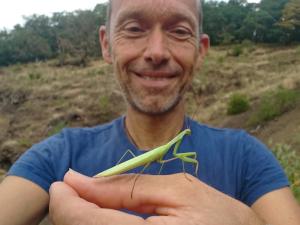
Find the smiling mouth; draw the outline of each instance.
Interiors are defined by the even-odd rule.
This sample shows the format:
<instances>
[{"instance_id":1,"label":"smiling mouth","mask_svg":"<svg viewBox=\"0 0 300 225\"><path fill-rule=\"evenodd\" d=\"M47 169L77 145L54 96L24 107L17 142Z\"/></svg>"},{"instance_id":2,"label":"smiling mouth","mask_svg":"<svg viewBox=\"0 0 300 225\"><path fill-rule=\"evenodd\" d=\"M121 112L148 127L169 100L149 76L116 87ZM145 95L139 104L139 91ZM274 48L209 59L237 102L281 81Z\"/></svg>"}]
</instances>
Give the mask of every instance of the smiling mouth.
<instances>
[{"instance_id":1,"label":"smiling mouth","mask_svg":"<svg viewBox=\"0 0 300 225\"><path fill-rule=\"evenodd\" d=\"M168 74L160 72L146 73L142 73L144 74L136 73L137 72L133 73L137 76L146 80L157 81L168 80L172 79L176 77L175 75Z\"/></svg>"}]
</instances>

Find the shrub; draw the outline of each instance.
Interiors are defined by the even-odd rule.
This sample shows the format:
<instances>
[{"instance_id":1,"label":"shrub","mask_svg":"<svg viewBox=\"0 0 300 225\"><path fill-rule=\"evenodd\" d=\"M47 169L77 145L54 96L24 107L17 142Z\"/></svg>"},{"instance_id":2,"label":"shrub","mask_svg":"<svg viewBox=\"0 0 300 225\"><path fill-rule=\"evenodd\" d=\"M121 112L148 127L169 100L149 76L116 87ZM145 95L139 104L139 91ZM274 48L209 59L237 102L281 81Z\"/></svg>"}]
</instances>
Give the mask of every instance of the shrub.
<instances>
[{"instance_id":1,"label":"shrub","mask_svg":"<svg viewBox=\"0 0 300 225\"><path fill-rule=\"evenodd\" d=\"M239 114L248 110L250 106L249 103L248 99L245 95L239 94L234 94L230 97L227 108L227 113L228 115L232 115Z\"/></svg>"},{"instance_id":2,"label":"shrub","mask_svg":"<svg viewBox=\"0 0 300 225\"><path fill-rule=\"evenodd\" d=\"M100 97L99 101L102 112L106 112L110 109L109 108L110 103L109 96L104 95Z\"/></svg>"},{"instance_id":3,"label":"shrub","mask_svg":"<svg viewBox=\"0 0 300 225\"><path fill-rule=\"evenodd\" d=\"M35 80L37 80L41 79L42 75L40 72L31 72L28 74L28 78L32 81Z\"/></svg>"},{"instance_id":4,"label":"shrub","mask_svg":"<svg viewBox=\"0 0 300 225\"><path fill-rule=\"evenodd\" d=\"M271 120L294 108L298 103L300 98L300 94L299 91L280 88L279 90L267 92L265 95L264 94L259 104L258 109L250 118L248 122L249 126L254 126Z\"/></svg>"},{"instance_id":5,"label":"shrub","mask_svg":"<svg viewBox=\"0 0 300 225\"><path fill-rule=\"evenodd\" d=\"M68 123L64 121L59 121L56 125L52 127L50 131L48 132L48 136L50 136L54 135L58 133L64 128L69 125L68 124Z\"/></svg>"},{"instance_id":6,"label":"shrub","mask_svg":"<svg viewBox=\"0 0 300 225\"><path fill-rule=\"evenodd\" d=\"M241 45L236 45L229 51L228 55L230 56L237 57L243 54L243 49Z\"/></svg>"},{"instance_id":7,"label":"shrub","mask_svg":"<svg viewBox=\"0 0 300 225\"><path fill-rule=\"evenodd\" d=\"M295 196L299 203L300 203L300 157L294 150L293 151L289 145L281 144L276 144L272 149L273 152L277 159L278 159L280 163L283 167L288 177L290 184L291 184L291 188Z\"/></svg>"},{"instance_id":8,"label":"shrub","mask_svg":"<svg viewBox=\"0 0 300 225\"><path fill-rule=\"evenodd\" d=\"M300 56L300 47L299 45L296 49L297 54Z\"/></svg>"},{"instance_id":9,"label":"shrub","mask_svg":"<svg viewBox=\"0 0 300 225\"><path fill-rule=\"evenodd\" d=\"M255 51L255 45L252 41L248 40L244 40L241 44L242 47L246 49L248 53L250 53L254 51Z\"/></svg>"}]
</instances>

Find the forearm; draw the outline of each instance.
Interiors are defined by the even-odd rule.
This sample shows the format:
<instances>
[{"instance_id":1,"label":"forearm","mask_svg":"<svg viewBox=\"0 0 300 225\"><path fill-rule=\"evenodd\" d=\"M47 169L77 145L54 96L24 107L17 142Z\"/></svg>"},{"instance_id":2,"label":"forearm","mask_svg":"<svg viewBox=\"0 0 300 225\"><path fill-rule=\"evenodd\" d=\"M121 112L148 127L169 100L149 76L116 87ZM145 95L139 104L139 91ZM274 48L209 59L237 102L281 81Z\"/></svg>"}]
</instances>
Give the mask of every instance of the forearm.
<instances>
[{"instance_id":1,"label":"forearm","mask_svg":"<svg viewBox=\"0 0 300 225\"><path fill-rule=\"evenodd\" d=\"M262 218L266 221L266 224L277 225L287 224L292 225L300 225L300 209L299 205L296 201L291 192L289 188L283 188L278 190L271 192L263 196L259 199L252 205L252 209Z\"/></svg>"},{"instance_id":2,"label":"forearm","mask_svg":"<svg viewBox=\"0 0 300 225\"><path fill-rule=\"evenodd\" d=\"M35 184L31 182L21 178L15 177L7 177L0 185L0 225L27 225L38 224L43 219L47 212L48 201L49 198L47 193Z\"/></svg>"}]
</instances>

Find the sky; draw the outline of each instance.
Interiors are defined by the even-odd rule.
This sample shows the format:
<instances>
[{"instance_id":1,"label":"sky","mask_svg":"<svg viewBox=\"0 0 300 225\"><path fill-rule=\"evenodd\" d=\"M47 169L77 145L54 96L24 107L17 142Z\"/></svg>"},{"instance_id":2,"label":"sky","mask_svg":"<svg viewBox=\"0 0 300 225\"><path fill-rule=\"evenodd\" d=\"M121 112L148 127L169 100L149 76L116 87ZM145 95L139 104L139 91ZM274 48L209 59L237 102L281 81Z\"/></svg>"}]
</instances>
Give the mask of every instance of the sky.
<instances>
[{"instance_id":1,"label":"sky","mask_svg":"<svg viewBox=\"0 0 300 225\"><path fill-rule=\"evenodd\" d=\"M83 9L81 10L89 9L93 9L98 3L102 3L108 0L71 0L13 0L3 0L0 9L0 30L5 28L7 29L11 29L17 24L23 24L24 21L23 16L29 16L34 14L41 15L46 15L51 16L53 12L59 12L66 11L71 12L78 9ZM248 2L259 2L259 0L248 0Z\"/></svg>"},{"instance_id":2,"label":"sky","mask_svg":"<svg viewBox=\"0 0 300 225\"><path fill-rule=\"evenodd\" d=\"M102 3L108 0L1 0L0 13L0 30L4 28L11 29L17 24L23 24L24 20L23 21L23 16L29 16L34 14L51 16L53 12L59 12L66 11L71 12L78 9L83 9L81 10L89 9L93 9L98 3Z\"/></svg>"}]
</instances>

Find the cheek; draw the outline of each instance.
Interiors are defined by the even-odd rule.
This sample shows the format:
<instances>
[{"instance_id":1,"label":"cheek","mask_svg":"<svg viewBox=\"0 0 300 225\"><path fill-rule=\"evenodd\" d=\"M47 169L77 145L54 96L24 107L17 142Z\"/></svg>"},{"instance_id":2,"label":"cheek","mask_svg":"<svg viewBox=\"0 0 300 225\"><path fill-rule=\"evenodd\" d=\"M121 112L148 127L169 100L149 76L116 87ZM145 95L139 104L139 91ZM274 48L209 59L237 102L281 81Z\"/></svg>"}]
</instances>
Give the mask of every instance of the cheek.
<instances>
[{"instance_id":1,"label":"cheek","mask_svg":"<svg viewBox=\"0 0 300 225\"><path fill-rule=\"evenodd\" d=\"M139 57L140 53L140 52L137 47L133 44L129 42L124 43L120 42L114 44L114 48L112 49L113 61L120 66L122 70L126 69L126 68L130 62L134 61L135 59Z\"/></svg>"},{"instance_id":2,"label":"cheek","mask_svg":"<svg viewBox=\"0 0 300 225\"><path fill-rule=\"evenodd\" d=\"M171 46L172 56L173 56L175 61L184 69L185 73L193 70L193 69L197 64L199 52L194 39L193 39L189 41L188 42L179 44L177 43L171 43L172 48Z\"/></svg>"},{"instance_id":3,"label":"cheek","mask_svg":"<svg viewBox=\"0 0 300 225\"><path fill-rule=\"evenodd\" d=\"M181 49L183 50L178 50L173 54L175 62L181 66L184 72L184 74L188 74L192 72L197 65L197 57L194 53L194 52L189 51L186 49Z\"/></svg>"}]
</instances>

